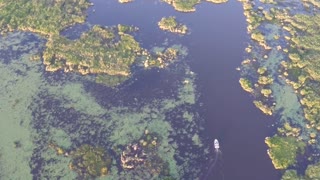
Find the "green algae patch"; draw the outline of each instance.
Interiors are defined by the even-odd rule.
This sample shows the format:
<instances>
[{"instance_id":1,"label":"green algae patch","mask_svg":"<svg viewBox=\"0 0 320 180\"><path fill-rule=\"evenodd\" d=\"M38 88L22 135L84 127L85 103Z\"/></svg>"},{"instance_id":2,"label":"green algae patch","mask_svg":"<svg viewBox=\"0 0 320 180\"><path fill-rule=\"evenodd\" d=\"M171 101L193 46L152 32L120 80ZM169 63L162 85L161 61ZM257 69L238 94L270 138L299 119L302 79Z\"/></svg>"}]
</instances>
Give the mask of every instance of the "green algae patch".
<instances>
[{"instance_id":1,"label":"green algae patch","mask_svg":"<svg viewBox=\"0 0 320 180\"><path fill-rule=\"evenodd\" d=\"M86 17L85 14L86 9L91 5L87 0L71 0L65 1L43 0L32 0L28 1L22 0L11 1L1 0L0 3L0 25L1 33L9 31L17 30L30 31L46 35L58 34L63 29L76 23L83 23Z\"/></svg>"},{"instance_id":2,"label":"green algae patch","mask_svg":"<svg viewBox=\"0 0 320 180\"><path fill-rule=\"evenodd\" d=\"M304 152L304 148L306 145L304 142L296 140L296 138L292 137L286 137L275 136L271 137L267 137L265 140L266 145L267 144L269 148L268 150L268 154L271 159L273 164L276 169L286 169L290 166L294 165L296 162L296 158L298 154L299 153Z\"/></svg>"},{"instance_id":3,"label":"green algae patch","mask_svg":"<svg viewBox=\"0 0 320 180\"><path fill-rule=\"evenodd\" d=\"M6 37L0 36L0 48L10 52L0 56L0 85L1 83L0 92L1 93L0 102L0 179L32 179L31 168L28 162L33 153L34 144L31 123L33 119L32 113L28 107L34 95L39 92L38 86L42 83L42 79L39 76L40 62L29 62L29 58L33 55L39 52L41 45L38 48L37 37L26 33L16 33L14 34L9 34ZM28 42L23 45L20 43L25 41Z\"/></svg>"},{"instance_id":4,"label":"green algae patch","mask_svg":"<svg viewBox=\"0 0 320 180\"><path fill-rule=\"evenodd\" d=\"M96 83L103 84L109 87L115 87L119 85L128 79L128 77L127 76L119 75L114 75L102 74L98 74L96 78Z\"/></svg>"},{"instance_id":5,"label":"green algae patch","mask_svg":"<svg viewBox=\"0 0 320 180\"><path fill-rule=\"evenodd\" d=\"M158 25L160 29L174 33L182 34L186 34L188 30L187 26L177 22L176 19L176 17L172 16L168 17L163 17L158 23Z\"/></svg>"}]
</instances>

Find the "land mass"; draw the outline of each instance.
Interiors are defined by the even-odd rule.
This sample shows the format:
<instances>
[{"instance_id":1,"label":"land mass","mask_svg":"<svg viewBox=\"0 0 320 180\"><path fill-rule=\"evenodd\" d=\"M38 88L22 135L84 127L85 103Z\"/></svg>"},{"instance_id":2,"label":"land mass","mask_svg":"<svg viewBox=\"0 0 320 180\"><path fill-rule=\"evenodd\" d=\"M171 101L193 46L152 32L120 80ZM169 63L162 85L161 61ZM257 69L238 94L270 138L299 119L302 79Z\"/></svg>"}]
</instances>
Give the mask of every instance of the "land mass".
<instances>
[{"instance_id":1,"label":"land mass","mask_svg":"<svg viewBox=\"0 0 320 180\"><path fill-rule=\"evenodd\" d=\"M177 23L176 17L172 16L168 17L163 17L158 23L158 25L160 29L174 33L182 34L186 34L188 30L187 26L182 24L178 22Z\"/></svg>"},{"instance_id":2,"label":"land mass","mask_svg":"<svg viewBox=\"0 0 320 180\"><path fill-rule=\"evenodd\" d=\"M182 12L192 12L196 11L195 6L201 2L201 0L165 0L163 1L173 6L175 10ZM207 0L208 2L217 3L224 3L229 1L227 0Z\"/></svg>"}]
</instances>

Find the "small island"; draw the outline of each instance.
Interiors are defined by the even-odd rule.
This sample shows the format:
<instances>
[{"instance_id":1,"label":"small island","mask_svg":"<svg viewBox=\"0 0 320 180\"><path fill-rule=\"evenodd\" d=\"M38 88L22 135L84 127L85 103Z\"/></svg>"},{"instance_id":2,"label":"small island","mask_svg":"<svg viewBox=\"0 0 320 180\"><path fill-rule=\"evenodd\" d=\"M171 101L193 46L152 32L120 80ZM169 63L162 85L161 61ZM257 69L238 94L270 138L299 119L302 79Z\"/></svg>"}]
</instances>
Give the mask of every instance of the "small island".
<instances>
[{"instance_id":1,"label":"small island","mask_svg":"<svg viewBox=\"0 0 320 180\"><path fill-rule=\"evenodd\" d=\"M133 2L133 0L118 0L119 3L128 3Z\"/></svg>"},{"instance_id":2,"label":"small island","mask_svg":"<svg viewBox=\"0 0 320 180\"><path fill-rule=\"evenodd\" d=\"M187 26L177 22L176 19L176 17L172 16L168 17L163 17L158 23L158 25L160 29L174 33L181 34L186 34L188 30Z\"/></svg>"},{"instance_id":3,"label":"small island","mask_svg":"<svg viewBox=\"0 0 320 180\"><path fill-rule=\"evenodd\" d=\"M163 1L171 5L175 8L175 10L182 12L194 12L196 10L194 6L200 3L202 1L200 0L165 0ZM206 1L219 4L220 3L224 3L229 1L227 0L206 0Z\"/></svg>"},{"instance_id":4,"label":"small island","mask_svg":"<svg viewBox=\"0 0 320 180\"><path fill-rule=\"evenodd\" d=\"M138 42L132 36L121 31L117 27L107 28L95 25L92 29L85 33L77 40L70 40L61 36L55 36L47 42L47 47L43 54L44 63L47 71L55 71L62 69L66 72L72 71L80 73L84 75L89 74L97 74L102 73L110 75L130 76L130 67L134 62L138 55L142 55L143 51Z\"/></svg>"},{"instance_id":5,"label":"small island","mask_svg":"<svg viewBox=\"0 0 320 180\"><path fill-rule=\"evenodd\" d=\"M298 154L304 151L304 148L306 144L301 141L296 140L296 138L292 137L285 137L276 136L272 137L268 137L265 139L265 143L267 144L269 148L268 153L271 159L273 164L276 169L286 169L290 166L294 165L296 161L296 158Z\"/></svg>"},{"instance_id":6,"label":"small island","mask_svg":"<svg viewBox=\"0 0 320 180\"><path fill-rule=\"evenodd\" d=\"M255 90L252 88L252 86L251 82L247 79L243 78L240 78L239 82L242 88L246 91L250 93L251 93Z\"/></svg>"}]
</instances>

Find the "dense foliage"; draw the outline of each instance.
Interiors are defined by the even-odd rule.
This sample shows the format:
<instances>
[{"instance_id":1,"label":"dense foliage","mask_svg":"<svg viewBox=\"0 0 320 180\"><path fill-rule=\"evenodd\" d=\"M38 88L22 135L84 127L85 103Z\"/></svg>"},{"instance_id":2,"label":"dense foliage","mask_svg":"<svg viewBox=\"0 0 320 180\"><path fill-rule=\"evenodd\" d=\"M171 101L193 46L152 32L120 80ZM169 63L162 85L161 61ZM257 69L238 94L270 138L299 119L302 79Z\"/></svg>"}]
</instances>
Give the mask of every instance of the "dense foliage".
<instances>
[{"instance_id":1,"label":"dense foliage","mask_svg":"<svg viewBox=\"0 0 320 180\"><path fill-rule=\"evenodd\" d=\"M64 37L59 36L55 36L52 40L47 42L47 48L43 55L44 60L47 70L52 71L63 69L66 71L75 71L83 74L94 73L103 73L111 75L119 75L126 76L130 75L130 67L134 62L138 53L140 53L141 49L138 42L131 35L123 33L118 35L115 28L103 28L99 26L94 26L91 30L85 33L77 40L70 40Z\"/></svg>"},{"instance_id":2,"label":"dense foliage","mask_svg":"<svg viewBox=\"0 0 320 180\"><path fill-rule=\"evenodd\" d=\"M267 138L266 139L265 141L269 148L268 153L276 169L286 169L290 166L294 165L296 162L296 158L298 154L298 152L300 152L304 150L305 145L306 144L301 141L297 141L296 138L292 137L286 137L275 136Z\"/></svg>"},{"instance_id":3,"label":"dense foliage","mask_svg":"<svg viewBox=\"0 0 320 180\"><path fill-rule=\"evenodd\" d=\"M65 28L76 23L81 23L85 21L85 16L84 12L90 6L88 0L70 0L66 1L52 0L16 0L12 1L4 0L0 0L0 24L1 32L12 31L17 29L22 30L27 30L47 35L50 34L59 34L60 31Z\"/></svg>"},{"instance_id":4,"label":"dense foliage","mask_svg":"<svg viewBox=\"0 0 320 180\"><path fill-rule=\"evenodd\" d=\"M161 29L176 33L184 34L187 33L187 28L188 30L187 26L177 22L175 17L173 16L169 16L171 17L165 17L161 19L158 23L158 25Z\"/></svg>"}]
</instances>

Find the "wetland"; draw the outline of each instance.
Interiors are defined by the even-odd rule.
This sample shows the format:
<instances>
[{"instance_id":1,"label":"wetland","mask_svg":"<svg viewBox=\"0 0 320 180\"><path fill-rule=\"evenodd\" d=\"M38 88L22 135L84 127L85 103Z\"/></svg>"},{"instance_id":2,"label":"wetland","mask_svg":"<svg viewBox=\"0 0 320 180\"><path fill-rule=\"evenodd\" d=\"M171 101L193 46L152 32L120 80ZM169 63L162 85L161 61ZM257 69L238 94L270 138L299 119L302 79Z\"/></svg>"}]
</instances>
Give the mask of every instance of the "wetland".
<instances>
[{"instance_id":1,"label":"wetland","mask_svg":"<svg viewBox=\"0 0 320 180\"><path fill-rule=\"evenodd\" d=\"M319 158L320 151L319 140L320 121L319 86L320 79L318 61L320 54L319 2L311 0L280 1L272 0L207 1L193 0L148 1L144 0L124 1L74 0L65 2L53 0L10 1L0 0L0 108L0 179L198 179L208 172L208 164L213 158L213 139L219 139L225 162L209 173L211 179L235 179L239 177L250 179L317 179L320 173Z\"/></svg>"}]
</instances>

